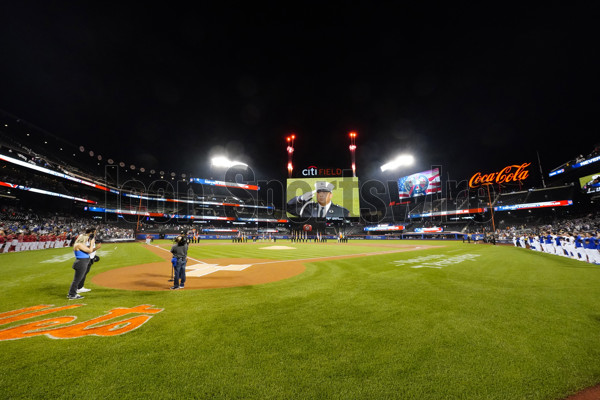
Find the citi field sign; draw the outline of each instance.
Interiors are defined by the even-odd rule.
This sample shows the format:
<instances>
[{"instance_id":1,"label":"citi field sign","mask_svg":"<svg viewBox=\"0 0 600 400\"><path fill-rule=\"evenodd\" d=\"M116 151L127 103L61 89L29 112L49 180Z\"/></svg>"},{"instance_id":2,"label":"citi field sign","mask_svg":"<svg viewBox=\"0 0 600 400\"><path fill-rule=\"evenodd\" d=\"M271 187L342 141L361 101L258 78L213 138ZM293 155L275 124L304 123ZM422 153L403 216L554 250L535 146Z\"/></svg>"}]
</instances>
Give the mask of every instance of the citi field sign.
<instances>
[{"instance_id":1,"label":"citi field sign","mask_svg":"<svg viewBox=\"0 0 600 400\"><path fill-rule=\"evenodd\" d=\"M300 171L303 177L304 176L342 176L343 172L342 168L319 168L316 166L310 166Z\"/></svg>"},{"instance_id":2,"label":"citi field sign","mask_svg":"<svg viewBox=\"0 0 600 400\"><path fill-rule=\"evenodd\" d=\"M509 165L505 167L498 172L494 172L486 174L479 172L475 173L469 180L469 187L474 188L484 185L503 184L523 181L529 177L529 170L527 169L531 163L524 163L520 165Z\"/></svg>"}]
</instances>

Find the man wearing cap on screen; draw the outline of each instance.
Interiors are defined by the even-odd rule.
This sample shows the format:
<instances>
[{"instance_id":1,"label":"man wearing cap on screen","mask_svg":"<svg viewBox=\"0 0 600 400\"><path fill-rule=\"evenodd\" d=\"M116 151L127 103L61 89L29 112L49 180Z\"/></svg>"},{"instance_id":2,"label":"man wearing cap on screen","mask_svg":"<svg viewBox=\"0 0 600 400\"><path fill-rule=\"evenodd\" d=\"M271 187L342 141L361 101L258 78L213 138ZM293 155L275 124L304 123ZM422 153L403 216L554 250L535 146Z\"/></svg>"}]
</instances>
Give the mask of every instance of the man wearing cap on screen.
<instances>
[{"instance_id":1,"label":"man wearing cap on screen","mask_svg":"<svg viewBox=\"0 0 600 400\"><path fill-rule=\"evenodd\" d=\"M318 180L315 184L315 190L293 198L287 203L288 211L294 215L304 217L328 218L335 217L349 217L350 213L348 209L332 203L332 201L334 185L328 182ZM315 202L311 201L315 196Z\"/></svg>"}]
</instances>

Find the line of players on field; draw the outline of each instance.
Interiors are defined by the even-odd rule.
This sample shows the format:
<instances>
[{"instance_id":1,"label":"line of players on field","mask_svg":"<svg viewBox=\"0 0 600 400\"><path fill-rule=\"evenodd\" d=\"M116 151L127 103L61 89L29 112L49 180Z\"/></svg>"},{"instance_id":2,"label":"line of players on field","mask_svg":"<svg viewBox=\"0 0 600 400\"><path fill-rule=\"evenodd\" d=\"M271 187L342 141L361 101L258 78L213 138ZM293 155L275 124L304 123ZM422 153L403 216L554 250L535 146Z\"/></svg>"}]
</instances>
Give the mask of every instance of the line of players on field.
<instances>
[{"instance_id":1,"label":"line of players on field","mask_svg":"<svg viewBox=\"0 0 600 400\"><path fill-rule=\"evenodd\" d=\"M537 234L522 235L521 237L513 236L513 244L517 247L521 247L556 255L567 257L590 263L600 264L600 233L596 232L573 232L557 232L548 231Z\"/></svg>"}]
</instances>

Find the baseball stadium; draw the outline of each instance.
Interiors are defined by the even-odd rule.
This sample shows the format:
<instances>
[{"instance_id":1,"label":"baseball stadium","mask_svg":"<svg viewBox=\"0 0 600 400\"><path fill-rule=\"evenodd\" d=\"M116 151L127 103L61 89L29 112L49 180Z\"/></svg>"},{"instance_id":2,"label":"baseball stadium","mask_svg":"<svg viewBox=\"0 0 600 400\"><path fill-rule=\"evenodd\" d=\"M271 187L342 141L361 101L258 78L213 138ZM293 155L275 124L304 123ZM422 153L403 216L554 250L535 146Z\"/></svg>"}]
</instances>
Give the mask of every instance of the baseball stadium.
<instances>
[{"instance_id":1,"label":"baseball stadium","mask_svg":"<svg viewBox=\"0 0 600 400\"><path fill-rule=\"evenodd\" d=\"M460 183L441 179L440 166L397 178L392 198L371 199L354 162L357 132L348 134L351 165L321 170L313 165L294 173L294 134L281 141L288 160L282 202L269 202L262 189L275 183L226 181L191 176L171 176L105 160L82 146L66 150L75 156L71 163L24 140L23 128L39 138L44 134L4 116L0 151L2 211L0 262L4 271L1 314L2 390L6 398L134 398L229 398L578 399L597 398L600 373L598 342L600 277L596 231L600 221L594 206L600 157L595 148L582 160L569 160L546 175L545 187L529 187L531 161L507 166L497 171L477 172ZM90 226L96 230L95 258L76 296L66 296L73 276L73 248ZM187 243L183 279L172 262L174 241ZM316 205L326 198L347 211L335 215L333 206L319 216ZM229 172L247 168L243 163L217 159Z\"/></svg>"},{"instance_id":2,"label":"baseball stadium","mask_svg":"<svg viewBox=\"0 0 600 400\"><path fill-rule=\"evenodd\" d=\"M592 3L539 2L515 7L502 3L293 2L75 3L21 0L0 5L0 78L0 392L5 400L37 399L476 400L600 400L600 144L597 133L600 53L596 42L598 14Z\"/></svg>"}]
</instances>

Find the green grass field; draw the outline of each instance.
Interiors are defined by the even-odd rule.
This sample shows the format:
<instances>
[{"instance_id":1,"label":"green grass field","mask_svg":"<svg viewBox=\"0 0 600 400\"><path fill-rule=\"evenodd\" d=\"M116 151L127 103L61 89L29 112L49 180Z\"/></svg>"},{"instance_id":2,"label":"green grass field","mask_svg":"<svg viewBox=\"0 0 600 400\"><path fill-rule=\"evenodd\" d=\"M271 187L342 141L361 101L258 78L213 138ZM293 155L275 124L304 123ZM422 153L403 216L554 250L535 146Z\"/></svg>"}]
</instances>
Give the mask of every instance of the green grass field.
<instances>
[{"instance_id":1,"label":"green grass field","mask_svg":"<svg viewBox=\"0 0 600 400\"><path fill-rule=\"evenodd\" d=\"M93 289L81 302L68 301L65 297L73 276L71 249L54 249L0 255L2 286L0 313L40 305L86 305L0 326L4 330L49 318L76 316L75 324L104 315L110 310L149 304L162 310L138 328L121 335L56 339L43 335L0 341L0 392L5 399L168 399L172 398L289 399L560 399L600 382L600 267L518 248L445 241L359 242L344 244L300 244L278 241L276 245L294 246L296 250L261 250L272 243L250 243L224 246L219 241L190 248L190 256L198 259L227 258L297 259L390 251L390 244L438 245L445 247L390 254L371 255L307 263L305 272L289 279L262 285L223 289L168 291L127 291L99 287L90 282L93 275L118 267L161 261L138 243L104 245L85 285ZM165 285L170 273L166 262Z\"/></svg>"}]
</instances>

